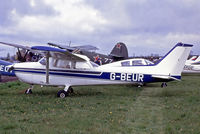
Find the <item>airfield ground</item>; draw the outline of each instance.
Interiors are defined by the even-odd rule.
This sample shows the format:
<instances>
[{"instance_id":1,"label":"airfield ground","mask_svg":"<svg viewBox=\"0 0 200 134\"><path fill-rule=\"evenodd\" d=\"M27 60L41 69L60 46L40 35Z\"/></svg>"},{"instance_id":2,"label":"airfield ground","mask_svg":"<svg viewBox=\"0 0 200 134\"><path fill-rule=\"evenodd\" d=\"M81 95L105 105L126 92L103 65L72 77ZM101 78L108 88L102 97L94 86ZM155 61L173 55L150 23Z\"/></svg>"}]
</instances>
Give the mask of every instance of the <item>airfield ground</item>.
<instances>
[{"instance_id":1,"label":"airfield ground","mask_svg":"<svg viewBox=\"0 0 200 134\"><path fill-rule=\"evenodd\" d=\"M0 84L0 133L2 134L6 133L15 134L29 133L33 134L56 133L67 133L102 134L106 133L113 134L119 133L128 134L146 134L200 134L200 75L196 75L194 76L183 76L182 82L174 82L168 83L168 88L160 88L160 83L150 85L145 87L139 88L131 86L96 86L74 87L75 94L67 98L63 99L57 98L56 94L59 89L52 87L44 87L36 86L34 90L33 89L34 94L28 95L23 94L24 90L28 88L28 85L18 81L3 83Z\"/></svg>"}]
</instances>

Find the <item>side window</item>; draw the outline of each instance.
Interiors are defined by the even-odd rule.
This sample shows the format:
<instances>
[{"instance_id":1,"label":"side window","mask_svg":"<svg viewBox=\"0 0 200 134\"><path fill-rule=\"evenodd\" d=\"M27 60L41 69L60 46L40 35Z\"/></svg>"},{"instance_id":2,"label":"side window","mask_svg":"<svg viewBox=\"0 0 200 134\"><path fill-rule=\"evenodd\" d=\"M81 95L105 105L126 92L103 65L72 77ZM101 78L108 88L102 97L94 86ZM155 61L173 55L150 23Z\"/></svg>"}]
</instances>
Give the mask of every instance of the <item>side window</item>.
<instances>
[{"instance_id":1,"label":"side window","mask_svg":"<svg viewBox=\"0 0 200 134\"><path fill-rule=\"evenodd\" d=\"M60 60L56 59L53 64L53 66L60 68L71 68L72 64L71 65L71 61L66 60L62 60L58 59ZM75 64L74 62L73 65Z\"/></svg>"},{"instance_id":2,"label":"side window","mask_svg":"<svg viewBox=\"0 0 200 134\"><path fill-rule=\"evenodd\" d=\"M130 61L124 61L126 62L121 62L121 66L130 66Z\"/></svg>"},{"instance_id":3,"label":"side window","mask_svg":"<svg viewBox=\"0 0 200 134\"><path fill-rule=\"evenodd\" d=\"M142 60L133 60L132 62L132 66L143 65Z\"/></svg>"}]
</instances>

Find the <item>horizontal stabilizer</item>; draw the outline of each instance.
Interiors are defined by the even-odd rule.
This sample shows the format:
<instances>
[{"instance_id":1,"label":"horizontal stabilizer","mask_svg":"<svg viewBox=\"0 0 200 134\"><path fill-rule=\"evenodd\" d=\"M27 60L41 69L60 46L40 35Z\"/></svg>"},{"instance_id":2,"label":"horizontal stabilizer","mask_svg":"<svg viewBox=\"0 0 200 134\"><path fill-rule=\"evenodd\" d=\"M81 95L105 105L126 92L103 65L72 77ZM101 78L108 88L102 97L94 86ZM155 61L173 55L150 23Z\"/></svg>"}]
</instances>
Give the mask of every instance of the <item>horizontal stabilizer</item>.
<instances>
[{"instance_id":1,"label":"horizontal stabilizer","mask_svg":"<svg viewBox=\"0 0 200 134\"><path fill-rule=\"evenodd\" d=\"M164 79L168 80L173 79L171 80L176 80L180 81L180 79L170 76L162 75L152 75L153 78Z\"/></svg>"}]
</instances>

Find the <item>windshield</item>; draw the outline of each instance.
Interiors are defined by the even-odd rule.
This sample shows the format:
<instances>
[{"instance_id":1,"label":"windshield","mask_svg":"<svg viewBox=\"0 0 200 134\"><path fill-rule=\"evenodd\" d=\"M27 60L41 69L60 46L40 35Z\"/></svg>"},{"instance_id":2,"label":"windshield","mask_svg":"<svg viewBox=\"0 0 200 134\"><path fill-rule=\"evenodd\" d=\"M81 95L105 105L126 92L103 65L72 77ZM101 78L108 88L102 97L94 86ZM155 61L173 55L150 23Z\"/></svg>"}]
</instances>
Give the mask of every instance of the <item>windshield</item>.
<instances>
[{"instance_id":1,"label":"windshield","mask_svg":"<svg viewBox=\"0 0 200 134\"><path fill-rule=\"evenodd\" d=\"M99 67L99 65L91 61L90 62L93 67Z\"/></svg>"},{"instance_id":2,"label":"windshield","mask_svg":"<svg viewBox=\"0 0 200 134\"><path fill-rule=\"evenodd\" d=\"M46 65L46 58L44 56L42 59L37 62L41 63L39 64Z\"/></svg>"}]
</instances>

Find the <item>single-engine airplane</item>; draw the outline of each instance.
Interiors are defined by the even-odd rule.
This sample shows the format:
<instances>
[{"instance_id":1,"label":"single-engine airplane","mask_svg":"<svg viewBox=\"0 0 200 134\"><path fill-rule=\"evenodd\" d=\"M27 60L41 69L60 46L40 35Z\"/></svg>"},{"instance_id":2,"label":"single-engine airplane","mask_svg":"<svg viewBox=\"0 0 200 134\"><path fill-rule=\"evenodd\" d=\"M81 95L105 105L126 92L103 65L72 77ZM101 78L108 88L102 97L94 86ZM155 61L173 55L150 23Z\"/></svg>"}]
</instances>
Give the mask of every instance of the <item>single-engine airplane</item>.
<instances>
[{"instance_id":1,"label":"single-engine airplane","mask_svg":"<svg viewBox=\"0 0 200 134\"><path fill-rule=\"evenodd\" d=\"M56 48L41 46L33 46L31 49L45 52L47 55L37 62L16 63L10 66L10 69L14 71L19 80L30 84L32 86L26 90L26 93L32 93L32 89L34 84L50 86L62 86L66 87L62 90L58 91L57 96L63 98L67 96L72 90L72 86L91 85L96 85L119 84L137 84L141 85L145 83L160 82L166 82L174 80L180 80L182 71L186 60L189 55L192 45L188 44L179 43L173 47L159 62L155 64L143 65L133 65L132 59L121 61L111 63L99 66L91 61L88 57L83 55L71 53L65 50Z\"/></svg>"}]
</instances>

